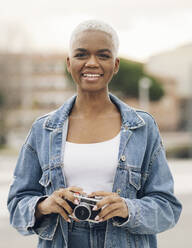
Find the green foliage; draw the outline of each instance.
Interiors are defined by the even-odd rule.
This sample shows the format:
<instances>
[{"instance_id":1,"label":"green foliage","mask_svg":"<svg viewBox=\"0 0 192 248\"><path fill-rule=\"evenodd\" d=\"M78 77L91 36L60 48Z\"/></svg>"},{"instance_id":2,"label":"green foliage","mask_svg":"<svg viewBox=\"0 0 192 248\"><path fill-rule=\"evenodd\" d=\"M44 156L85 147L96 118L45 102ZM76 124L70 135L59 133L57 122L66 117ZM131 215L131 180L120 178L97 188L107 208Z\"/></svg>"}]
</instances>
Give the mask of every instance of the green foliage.
<instances>
[{"instance_id":1,"label":"green foliage","mask_svg":"<svg viewBox=\"0 0 192 248\"><path fill-rule=\"evenodd\" d=\"M0 91L0 108L3 106L4 102L4 96Z\"/></svg>"},{"instance_id":2,"label":"green foliage","mask_svg":"<svg viewBox=\"0 0 192 248\"><path fill-rule=\"evenodd\" d=\"M118 74L114 76L109 85L109 89L112 90L116 91L117 90L121 92L123 96L128 97L134 97L138 98L139 94L139 81L142 77L146 77L150 79L151 81L151 85L149 90L150 100L155 101L159 100L164 94L164 91L162 86L158 80L150 75L146 74L143 70L143 64L141 63L128 60L121 58L120 61L120 66Z\"/></svg>"},{"instance_id":3,"label":"green foliage","mask_svg":"<svg viewBox=\"0 0 192 248\"><path fill-rule=\"evenodd\" d=\"M138 97L138 81L142 76L142 64L126 60L121 58L120 61L120 65L119 72L114 76L109 85L109 89L112 90L117 91L115 90L121 91L121 92L124 96L131 97Z\"/></svg>"},{"instance_id":4,"label":"green foliage","mask_svg":"<svg viewBox=\"0 0 192 248\"><path fill-rule=\"evenodd\" d=\"M73 80L71 74L68 72L66 64L65 63L65 67L64 71L65 75L67 78L68 82L69 82L71 87L74 88L75 88L75 83L74 85Z\"/></svg>"},{"instance_id":5,"label":"green foliage","mask_svg":"<svg viewBox=\"0 0 192 248\"><path fill-rule=\"evenodd\" d=\"M147 77L151 80L151 85L149 89L149 94L151 102L152 101L157 101L161 99L161 97L163 97L165 93L162 85L157 79L149 75L145 75L147 74L143 75Z\"/></svg>"},{"instance_id":6,"label":"green foliage","mask_svg":"<svg viewBox=\"0 0 192 248\"><path fill-rule=\"evenodd\" d=\"M109 90L121 92L122 96L127 97L133 97L138 98L139 94L139 81L142 77L146 77L150 79L151 81L151 85L149 89L149 93L150 99L151 101L155 101L160 100L160 98L164 95L164 91L162 86L160 82L154 77L144 72L143 67L144 67L142 63L132 61L122 58L120 60L120 66L119 71L112 79L109 85ZM73 81L71 76L68 72L65 65L65 74L67 77L69 82Z\"/></svg>"}]
</instances>

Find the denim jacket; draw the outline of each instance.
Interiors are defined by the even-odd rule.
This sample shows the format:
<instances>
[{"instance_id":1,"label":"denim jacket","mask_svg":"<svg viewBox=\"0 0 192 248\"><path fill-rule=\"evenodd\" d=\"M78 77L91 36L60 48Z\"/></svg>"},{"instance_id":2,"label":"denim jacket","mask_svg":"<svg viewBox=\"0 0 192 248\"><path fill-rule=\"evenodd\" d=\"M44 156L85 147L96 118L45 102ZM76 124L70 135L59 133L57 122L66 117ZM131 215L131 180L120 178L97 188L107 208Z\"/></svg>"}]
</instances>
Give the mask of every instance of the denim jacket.
<instances>
[{"instance_id":1,"label":"denim jacket","mask_svg":"<svg viewBox=\"0 0 192 248\"><path fill-rule=\"evenodd\" d=\"M121 127L118 160L112 191L117 193L125 199L129 213L129 217L127 221L122 222L117 218L111 219L107 221L107 225L105 239L105 248L153 248L157 247L156 234L174 226L178 220L181 212L181 204L175 197L173 193L173 179L166 160L165 153L159 133L158 128L153 118L147 113L143 111L133 109L111 94L109 94L111 101L116 105L120 112L122 122ZM21 234L26 235L37 233L39 237L38 248L68 248L68 224L60 215L56 214L45 215L40 222L36 222L34 213L38 201L51 194L56 190L60 188L66 187L65 175L63 175L63 157L68 125L68 117L77 96L74 96L68 100L59 109L36 120L33 125L20 153L14 173L14 181L10 188L8 199L8 208L10 212L10 222Z\"/></svg>"}]
</instances>

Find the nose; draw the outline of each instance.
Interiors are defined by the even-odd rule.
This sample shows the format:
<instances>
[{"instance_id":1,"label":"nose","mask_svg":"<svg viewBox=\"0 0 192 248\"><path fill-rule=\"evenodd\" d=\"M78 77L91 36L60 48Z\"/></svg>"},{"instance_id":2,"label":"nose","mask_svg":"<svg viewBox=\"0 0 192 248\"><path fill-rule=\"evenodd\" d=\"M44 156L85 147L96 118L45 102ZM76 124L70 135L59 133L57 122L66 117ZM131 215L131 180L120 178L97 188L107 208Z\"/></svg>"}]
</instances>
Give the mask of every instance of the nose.
<instances>
[{"instance_id":1,"label":"nose","mask_svg":"<svg viewBox=\"0 0 192 248\"><path fill-rule=\"evenodd\" d=\"M98 62L96 56L92 55L91 55L87 61L86 64L87 67L98 67Z\"/></svg>"}]
</instances>

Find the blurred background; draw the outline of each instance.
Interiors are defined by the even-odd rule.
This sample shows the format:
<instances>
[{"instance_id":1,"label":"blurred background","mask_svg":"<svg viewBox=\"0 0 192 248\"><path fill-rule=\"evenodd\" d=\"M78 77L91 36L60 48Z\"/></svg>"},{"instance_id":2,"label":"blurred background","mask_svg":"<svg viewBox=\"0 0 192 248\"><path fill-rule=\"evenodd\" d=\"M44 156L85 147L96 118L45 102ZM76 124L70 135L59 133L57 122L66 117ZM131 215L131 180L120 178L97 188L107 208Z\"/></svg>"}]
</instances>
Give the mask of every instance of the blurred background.
<instances>
[{"instance_id":1,"label":"blurred background","mask_svg":"<svg viewBox=\"0 0 192 248\"><path fill-rule=\"evenodd\" d=\"M12 247L13 245L30 248L35 247L37 241L36 237L23 237L14 230L9 224L6 202L8 191L18 154L32 123L37 117L53 110L62 105L64 101L75 93L75 87L66 70L65 61L67 55L69 38L72 30L80 22L89 19L100 19L112 25L117 31L120 41L119 56L121 60L119 73L115 76L110 84L110 91L118 96L129 105L149 112L155 117L160 129L169 162L175 181L175 193L183 204L183 212L179 222L175 228L158 235L159 248L172 247L176 248L185 247L192 247L192 242L190 238L191 230L192 210L192 28L192 0L144 0L124 1L98 0L91 3L87 0L76 1L48 0L28 1L30 0L4 1L0 0L0 167L1 171L0 176L0 239L2 248Z\"/></svg>"}]
</instances>

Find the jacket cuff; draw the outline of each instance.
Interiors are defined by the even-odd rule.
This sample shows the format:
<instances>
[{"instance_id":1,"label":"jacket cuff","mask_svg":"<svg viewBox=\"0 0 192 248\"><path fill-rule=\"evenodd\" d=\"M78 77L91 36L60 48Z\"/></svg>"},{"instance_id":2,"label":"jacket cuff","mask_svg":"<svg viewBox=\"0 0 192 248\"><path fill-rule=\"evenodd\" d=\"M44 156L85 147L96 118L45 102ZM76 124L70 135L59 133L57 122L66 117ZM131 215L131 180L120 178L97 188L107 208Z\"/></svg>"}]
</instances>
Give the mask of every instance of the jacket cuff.
<instances>
[{"instance_id":1,"label":"jacket cuff","mask_svg":"<svg viewBox=\"0 0 192 248\"><path fill-rule=\"evenodd\" d=\"M54 213L46 215L43 215L41 218L37 219L35 217L35 210L39 202L42 201L48 197L48 195L44 195L46 196L39 197L34 207L33 218L33 225L30 229L41 238L47 240L52 240L55 233L56 229L58 225L59 217L59 215Z\"/></svg>"},{"instance_id":2,"label":"jacket cuff","mask_svg":"<svg viewBox=\"0 0 192 248\"><path fill-rule=\"evenodd\" d=\"M122 200L123 198L125 202L127 206L128 210L128 216L127 218L117 217L112 218L113 220L113 225L115 226L122 227L126 227L130 225L130 223L133 223L136 213L135 206L133 202L135 200L131 200L127 198L124 198L122 196Z\"/></svg>"},{"instance_id":3,"label":"jacket cuff","mask_svg":"<svg viewBox=\"0 0 192 248\"><path fill-rule=\"evenodd\" d=\"M36 208L38 203L48 197L49 196L45 196L37 197L38 196L34 197L34 200L30 203L29 207L31 214L31 220L28 225L27 228L28 231L34 233L34 230L33 229L36 224L36 220L35 215Z\"/></svg>"},{"instance_id":4,"label":"jacket cuff","mask_svg":"<svg viewBox=\"0 0 192 248\"><path fill-rule=\"evenodd\" d=\"M36 209L38 204L42 201L46 199L48 197L46 194L45 196L38 198L40 199L36 202L34 215L35 221L33 228L34 230L39 227L40 224L46 215L42 215L41 217L37 219L35 216Z\"/></svg>"}]
</instances>

